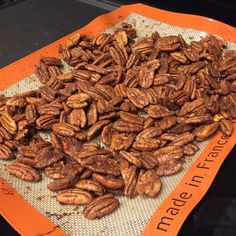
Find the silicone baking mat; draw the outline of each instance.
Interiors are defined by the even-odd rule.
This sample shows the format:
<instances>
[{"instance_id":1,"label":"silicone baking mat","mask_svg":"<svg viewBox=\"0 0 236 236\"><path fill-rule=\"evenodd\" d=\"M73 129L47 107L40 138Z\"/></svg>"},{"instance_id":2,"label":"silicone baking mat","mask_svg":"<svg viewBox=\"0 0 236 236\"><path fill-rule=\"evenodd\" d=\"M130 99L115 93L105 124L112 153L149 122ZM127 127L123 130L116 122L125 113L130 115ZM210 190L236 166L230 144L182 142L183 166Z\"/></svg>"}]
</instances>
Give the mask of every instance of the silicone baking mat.
<instances>
[{"instance_id":1,"label":"silicone baking mat","mask_svg":"<svg viewBox=\"0 0 236 236\"><path fill-rule=\"evenodd\" d=\"M119 197L121 204L120 208L112 214L99 220L90 221L84 218L82 214L82 207L60 205L55 199L55 194L47 189L46 186L51 180L43 175L43 181L36 183L29 183L18 179L10 175L5 171L6 161L0 161L0 175L5 181L0 181L0 211L22 235L64 235L64 232L69 235L92 235L116 236L125 235L133 236L140 235L175 235L178 231L187 216L193 208L200 200L209 187L221 164L234 144L235 132L231 138L224 138L219 134L210 141L200 143L200 151L191 157L187 157L185 162L183 171L176 175L167 177L162 177L163 186L159 195L154 199L142 197L137 197L131 200L124 197ZM167 20L159 19L165 12L139 4L124 7L94 20L87 28L81 30L94 35L101 31L111 32L120 25L121 20L122 21L132 24L137 30L138 37L146 36L150 35L153 31L157 31L163 36L171 34L175 35L182 34L186 41L193 40L199 40L207 34L205 31L195 30L195 24L179 26L178 20L176 22L177 26L165 22L170 22ZM33 66L41 55L56 55L56 49L59 43L65 41L65 37L51 45L5 68L0 71L2 94L11 95L37 88L41 85L33 73ZM222 27L220 32L214 32L227 39L235 39L236 30L228 26L231 32L226 34L221 23L214 22ZM236 49L236 45L232 42L228 42L228 49ZM92 24L100 24L100 28L92 32ZM173 13L167 13L175 17L180 16ZM15 189L23 198L16 194ZM22 220L20 215L27 218ZM190 16L182 15L186 19ZM7 184L8 182L14 189L14 190ZM65 64L65 70L69 69ZM32 210L32 206L38 211ZM45 218L36 212L40 212ZM52 225L47 219L53 222ZM210 161L206 161L207 156ZM175 208L175 214L172 212ZM216 155L212 155L213 151ZM26 200L30 205L26 204Z\"/></svg>"}]
</instances>

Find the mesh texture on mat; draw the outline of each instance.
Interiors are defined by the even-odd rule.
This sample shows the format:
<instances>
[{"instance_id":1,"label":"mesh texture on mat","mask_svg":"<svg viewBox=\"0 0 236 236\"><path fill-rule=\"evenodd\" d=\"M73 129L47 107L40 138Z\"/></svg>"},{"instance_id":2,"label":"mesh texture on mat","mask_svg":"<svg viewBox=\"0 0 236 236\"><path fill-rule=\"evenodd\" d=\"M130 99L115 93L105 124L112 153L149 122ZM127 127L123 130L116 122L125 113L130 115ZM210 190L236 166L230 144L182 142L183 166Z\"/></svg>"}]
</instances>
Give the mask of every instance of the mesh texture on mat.
<instances>
[{"instance_id":1,"label":"mesh texture on mat","mask_svg":"<svg viewBox=\"0 0 236 236\"><path fill-rule=\"evenodd\" d=\"M199 144L200 150L191 158L186 158L183 171L176 175L168 177L162 177L162 189L159 195L153 199L139 196L133 199L129 199L125 197L119 197L121 204L119 209L112 214L99 220L88 220L83 217L82 212L83 207L61 205L56 201L54 193L48 190L46 186L51 180L44 175L42 181L38 183L28 183L16 178L5 171L5 166L8 165L8 162L0 160L0 176L13 186L23 197L29 203L42 214L48 218L71 236L121 236L125 235L134 236L140 235L142 231L154 213L183 177L191 165L197 158L205 148L209 141L206 141ZM182 34L186 41L195 40L199 40L207 34L201 31L172 26L137 14L130 14L124 21L133 25L137 31L138 37L146 36L150 35L153 31L158 31L163 36L172 34L175 35ZM4 90L3 93L7 95L12 95L32 89L38 88L40 84L35 75L32 75ZM117 24L105 32L111 32L121 24ZM236 44L228 43L228 49L236 48Z\"/></svg>"}]
</instances>

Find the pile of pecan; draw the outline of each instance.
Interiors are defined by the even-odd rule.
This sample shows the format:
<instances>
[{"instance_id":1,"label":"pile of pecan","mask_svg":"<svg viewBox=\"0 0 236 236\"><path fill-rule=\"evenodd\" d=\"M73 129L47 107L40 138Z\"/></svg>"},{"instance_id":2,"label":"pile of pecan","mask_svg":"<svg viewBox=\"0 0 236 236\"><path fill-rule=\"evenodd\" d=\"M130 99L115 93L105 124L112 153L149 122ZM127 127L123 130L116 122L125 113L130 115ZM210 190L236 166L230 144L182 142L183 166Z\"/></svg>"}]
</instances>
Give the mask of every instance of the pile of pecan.
<instances>
[{"instance_id":1,"label":"pile of pecan","mask_svg":"<svg viewBox=\"0 0 236 236\"><path fill-rule=\"evenodd\" d=\"M136 30L130 25L125 23L112 34L103 33L94 39L84 35L77 34L58 49L62 58L70 67L70 72L64 72L62 60L54 57L42 57L36 68L36 75L43 85L39 89L10 97L0 96L0 159L16 159L5 168L13 175L27 181L40 181L43 172L53 180L47 187L56 193L56 198L60 203L86 205L83 212L84 216L90 219L100 218L112 212L120 205L115 195L124 195L130 198L140 195L156 197L161 190L161 177L175 174L181 171L185 156L193 156L199 149L197 143L207 139L219 130L226 136L230 136L233 131L232 119L236 118L236 51L225 49L226 45L222 40L212 35L188 44L181 35L161 37L156 31L149 37L136 39ZM44 140L39 136L38 131L50 131L50 142ZM94 138L100 137L101 146Z\"/></svg>"}]
</instances>

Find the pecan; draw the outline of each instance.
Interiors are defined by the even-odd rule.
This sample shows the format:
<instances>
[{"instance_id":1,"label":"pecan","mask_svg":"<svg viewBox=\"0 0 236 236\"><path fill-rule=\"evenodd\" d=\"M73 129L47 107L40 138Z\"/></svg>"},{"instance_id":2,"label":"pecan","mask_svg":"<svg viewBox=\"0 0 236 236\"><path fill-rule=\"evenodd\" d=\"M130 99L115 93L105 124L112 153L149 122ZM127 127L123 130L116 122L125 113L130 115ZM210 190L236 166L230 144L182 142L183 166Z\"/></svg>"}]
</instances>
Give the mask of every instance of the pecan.
<instances>
[{"instance_id":1,"label":"pecan","mask_svg":"<svg viewBox=\"0 0 236 236\"><path fill-rule=\"evenodd\" d=\"M144 88L148 88L152 86L154 78L154 70L150 70L149 68L145 67L141 67L139 74L139 82L140 86Z\"/></svg>"},{"instance_id":2,"label":"pecan","mask_svg":"<svg viewBox=\"0 0 236 236\"><path fill-rule=\"evenodd\" d=\"M125 150L129 148L132 144L134 140L134 136L132 135L118 134L116 133L111 136L110 148L115 151Z\"/></svg>"},{"instance_id":3,"label":"pecan","mask_svg":"<svg viewBox=\"0 0 236 236\"><path fill-rule=\"evenodd\" d=\"M169 109L163 106L159 105L149 105L151 106L147 107L147 112L150 117L155 118L162 118L168 116L170 116L174 114L174 112L169 110Z\"/></svg>"},{"instance_id":4,"label":"pecan","mask_svg":"<svg viewBox=\"0 0 236 236\"><path fill-rule=\"evenodd\" d=\"M58 191L72 187L76 182L76 177L73 175L68 175L63 178L57 179L56 180L52 182L47 185L48 189L52 191Z\"/></svg>"},{"instance_id":5,"label":"pecan","mask_svg":"<svg viewBox=\"0 0 236 236\"><path fill-rule=\"evenodd\" d=\"M163 131L168 129L175 125L177 121L176 117L172 116L168 116L170 117L164 117L158 124L158 128L159 126L162 131Z\"/></svg>"},{"instance_id":6,"label":"pecan","mask_svg":"<svg viewBox=\"0 0 236 236\"><path fill-rule=\"evenodd\" d=\"M118 44L125 45L123 46L127 45L128 41L128 39L127 35L125 31L117 31L119 32L115 33L115 35L114 35L116 40Z\"/></svg>"},{"instance_id":7,"label":"pecan","mask_svg":"<svg viewBox=\"0 0 236 236\"><path fill-rule=\"evenodd\" d=\"M37 110L35 105L33 104L29 104L26 108L25 110L26 118L29 123L34 123L36 120L38 116L37 114Z\"/></svg>"},{"instance_id":8,"label":"pecan","mask_svg":"<svg viewBox=\"0 0 236 236\"><path fill-rule=\"evenodd\" d=\"M86 205L92 202L93 198L92 194L87 191L79 189L73 188L69 189L66 189L58 192L56 198L58 202L65 204L71 204L82 205Z\"/></svg>"},{"instance_id":9,"label":"pecan","mask_svg":"<svg viewBox=\"0 0 236 236\"><path fill-rule=\"evenodd\" d=\"M66 138L62 138L60 141L62 145L62 147L64 152L71 157L76 160L78 158L82 145L80 141L74 137L64 137Z\"/></svg>"},{"instance_id":10,"label":"pecan","mask_svg":"<svg viewBox=\"0 0 236 236\"><path fill-rule=\"evenodd\" d=\"M13 159L14 158L14 154L8 146L4 144L0 144L0 159L3 160Z\"/></svg>"},{"instance_id":11,"label":"pecan","mask_svg":"<svg viewBox=\"0 0 236 236\"><path fill-rule=\"evenodd\" d=\"M57 162L63 158L63 154L57 150L55 150L51 148L44 148L35 158L35 162L34 167L39 169L44 168L53 164Z\"/></svg>"},{"instance_id":12,"label":"pecan","mask_svg":"<svg viewBox=\"0 0 236 236\"><path fill-rule=\"evenodd\" d=\"M155 138L161 135L162 133L161 129L156 127L149 127L151 128L147 128L145 129L137 135L136 140L147 139Z\"/></svg>"},{"instance_id":13,"label":"pecan","mask_svg":"<svg viewBox=\"0 0 236 236\"><path fill-rule=\"evenodd\" d=\"M169 162L157 167L156 170L157 175L162 176L168 176L176 174L181 171L182 167L182 165L179 161L173 160Z\"/></svg>"},{"instance_id":14,"label":"pecan","mask_svg":"<svg viewBox=\"0 0 236 236\"><path fill-rule=\"evenodd\" d=\"M130 152L124 151L120 151L120 155L132 164L133 164L138 167L141 167L142 165L142 164L141 157L140 159L141 154L137 152Z\"/></svg>"},{"instance_id":15,"label":"pecan","mask_svg":"<svg viewBox=\"0 0 236 236\"><path fill-rule=\"evenodd\" d=\"M119 113L121 120L125 121L126 122L134 123L136 124L143 125L144 119L144 118L138 115L127 112L121 111Z\"/></svg>"},{"instance_id":16,"label":"pecan","mask_svg":"<svg viewBox=\"0 0 236 236\"><path fill-rule=\"evenodd\" d=\"M1 115L0 122L5 129L11 134L15 134L17 130L17 126L16 123L12 117L7 112L3 112Z\"/></svg>"},{"instance_id":17,"label":"pecan","mask_svg":"<svg viewBox=\"0 0 236 236\"><path fill-rule=\"evenodd\" d=\"M65 166L64 162L62 161L60 161L56 163L51 166L45 168L45 174L50 178L55 180L60 179L66 178L64 177L66 176L62 174L61 171Z\"/></svg>"},{"instance_id":18,"label":"pecan","mask_svg":"<svg viewBox=\"0 0 236 236\"><path fill-rule=\"evenodd\" d=\"M127 88L127 95L129 100L138 108L142 108L148 105L149 103L149 102L145 96L145 94L140 90L136 88Z\"/></svg>"},{"instance_id":19,"label":"pecan","mask_svg":"<svg viewBox=\"0 0 236 236\"><path fill-rule=\"evenodd\" d=\"M196 145L192 143L190 143L188 144L183 147L183 151L184 155L192 156L193 155L199 150L199 147Z\"/></svg>"},{"instance_id":20,"label":"pecan","mask_svg":"<svg viewBox=\"0 0 236 236\"><path fill-rule=\"evenodd\" d=\"M191 117L177 117L177 122L181 124L198 124L210 121L212 121L212 116L209 114L205 114L207 115L203 115Z\"/></svg>"},{"instance_id":21,"label":"pecan","mask_svg":"<svg viewBox=\"0 0 236 236\"><path fill-rule=\"evenodd\" d=\"M135 190L138 177L137 168L135 165L130 165L128 161L126 160L122 160L120 163L120 167L121 175L124 181L125 185L124 193L127 197L132 198L136 196L136 190Z\"/></svg>"},{"instance_id":22,"label":"pecan","mask_svg":"<svg viewBox=\"0 0 236 236\"><path fill-rule=\"evenodd\" d=\"M96 123L98 119L97 108L96 104L92 103L89 108L87 112L87 119L88 125L92 125Z\"/></svg>"},{"instance_id":23,"label":"pecan","mask_svg":"<svg viewBox=\"0 0 236 236\"><path fill-rule=\"evenodd\" d=\"M109 146L111 143L111 139L113 134L117 132L113 127L113 124L108 124L110 125L105 126L103 129L100 137L102 142L107 145Z\"/></svg>"},{"instance_id":24,"label":"pecan","mask_svg":"<svg viewBox=\"0 0 236 236\"><path fill-rule=\"evenodd\" d=\"M39 117L36 121L36 125L41 129L49 129L53 126L52 125L59 122L59 120L52 115L43 115Z\"/></svg>"},{"instance_id":25,"label":"pecan","mask_svg":"<svg viewBox=\"0 0 236 236\"><path fill-rule=\"evenodd\" d=\"M80 189L84 189L85 190L94 192L96 195L100 196L104 194L105 190L100 184L95 181L88 179L90 180L86 179L82 179L84 180L80 180L76 183L75 187Z\"/></svg>"},{"instance_id":26,"label":"pecan","mask_svg":"<svg viewBox=\"0 0 236 236\"><path fill-rule=\"evenodd\" d=\"M53 57L44 57L40 58L40 61L46 65L49 66L53 66L51 65L58 66L62 66L62 63L60 59Z\"/></svg>"},{"instance_id":27,"label":"pecan","mask_svg":"<svg viewBox=\"0 0 236 236\"><path fill-rule=\"evenodd\" d=\"M151 138L146 138L148 139L143 139L137 140L133 143L132 148L136 150L143 151L153 151L157 149L160 145L160 141L159 139Z\"/></svg>"},{"instance_id":28,"label":"pecan","mask_svg":"<svg viewBox=\"0 0 236 236\"><path fill-rule=\"evenodd\" d=\"M194 134L193 134L189 132L184 132L186 133L183 133L177 137L175 137L177 138L173 140L172 145L179 146L183 146L187 144L188 143L192 142L194 139Z\"/></svg>"},{"instance_id":29,"label":"pecan","mask_svg":"<svg viewBox=\"0 0 236 236\"><path fill-rule=\"evenodd\" d=\"M63 136L74 136L75 134L76 131L77 133L80 129L77 126L68 124L69 123L56 123L52 125L52 130L57 134Z\"/></svg>"},{"instance_id":30,"label":"pecan","mask_svg":"<svg viewBox=\"0 0 236 236\"><path fill-rule=\"evenodd\" d=\"M88 94L84 93L78 93L80 94L76 94L71 96L67 99L67 105L72 108L83 108L87 106L88 105L88 101L90 98L90 96Z\"/></svg>"},{"instance_id":31,"label":"pecan","mask_svg":"<svg viewBox=\"0 0 236 236\"><path fill-rule=\"evenodd\" d=\"M161 182L160 178L155 171L156 170L149 170L145 171L141 170L139 174L139 175L136 187L136 192L140 195L147 195L150 197L156 197L159 192L160 192L161 188Z\"/></svg>"},{"instance_id":32,"label":"pecan","mask_svg":"<svg viewBox=\"0 0 236 236\"><path fill-rule=\"evenodd\" d=\"M80 162L81 165L93 171L98 173L109 174L116 176L120 176L120 172L119 163L115 160L104 155L95 155L97 156L92 156L85 158L81 159Z\"/></svg>"},{"instance_id":33,"label":"pecan","mask_svg":"<svg viewBox=\"0 0 236 236\"><path fill-rule=\"evenodd\" d=\"M157 164L157 162L153 154L153 152L142 152L140 156L142 164L143 167L147 169L153 169Z\"/></svg>"},{"instance_id":34,"label":"pecan","mask_svg":"<svg viewBox=\"0 0 236 236\"><path fill-rule=\"evenodd\" d=\"M119 201L111 194L105 194L105 195L95 198L91 203L84 208L83 213L84 216L89 219L98 219L107 215L114 211L119 205Z\"/></svg>"},{"instance_id":35,"label":"pecan","mask_svg":"<svg viewBox=\"0 0 236 236\"><path fill-rule=\"evenodd\" d=\"M120 132L135 133L137 133L143 130L143 125L138 124L136 123L126 122L122 120L119 120L114 123L113 128Z\"/></svg>"},{"instance_id":36,"label":"pecan","mask_svg":"<svg viewBox=\"0 0 236 236\"><path fill-rule=\"evenodd\" d=\"M87 139L90 140L96 136L100 131L101 133L102 128L107 125L110 121L108 120L100 120L102 121L98 121L91 126L88 131L87 135Z\"/></svg>"},{"instance_id":37,"label":"pecan","mask_svg":"<svg viewBox=\"0 0 236 236\"><path fill-rule=\"evenodd\" d=\"M169 133L181 134L187 132L191 132L193 128L191 125L185 124L176 124L175 126L168 130L166 131Z\"/></svg>"},{"instance_id":38,"label":"pecan","mask_svg":"<svg viewBox=\"0 0 236 236\"><path fill-rule=\"evenodd\" d=\"M218 130L219 124L218 122L212 122L214 123L199 126L199 127L194 130L193 132L195 136L197 141L203 141L207 139L212 135Z\"/></svg>"},{"instance_id":39,"label":"pecan","mask_svg":"<svg viewBox=\"0 0 236 236\"><path fill-rule=\"evenodd\" d=\"M119 178L115 178L114 176L110 175L102 175L97 173L93 173L92 176L92 177L95 181L99 183L103 186L110 189L122 189L124 186L124 182L123 180Z\"/></svg>"},{"instance_id":40,"label":"pecan","mask_svg":"<svg viewBox=\"0 0 236 236\"><path fill-rule=\"evenodd\" d=\"M224 119L223 118L220 122L220 127L223 134L227 136L231 136L234 130L233 124L230 120Z\"/></svg>"},{"instance_id":41,"label":"pecan","mask_svg":"<svg viewBox=\"0 0 236 236\"><path fill-rule=\"evenodd\" d=\"M80 126L78 127L84 128L86 125L87 119L85 111L82 109L73 109L69 116L69 122L71 125Z\"/></svg>"},{"instance_id":42,"label":"pecan","mask_svg":"<svg viewBox=\"0 0 236 236\"><path fill-rule=\"evenodd\" d=\"M41 180L41 176L38 171L27 165L20 163L16 161L7 166L7 168L6 168L9 173L23 180L27 181L36 182L40 180Z\"/></svg>"}]
</instances>

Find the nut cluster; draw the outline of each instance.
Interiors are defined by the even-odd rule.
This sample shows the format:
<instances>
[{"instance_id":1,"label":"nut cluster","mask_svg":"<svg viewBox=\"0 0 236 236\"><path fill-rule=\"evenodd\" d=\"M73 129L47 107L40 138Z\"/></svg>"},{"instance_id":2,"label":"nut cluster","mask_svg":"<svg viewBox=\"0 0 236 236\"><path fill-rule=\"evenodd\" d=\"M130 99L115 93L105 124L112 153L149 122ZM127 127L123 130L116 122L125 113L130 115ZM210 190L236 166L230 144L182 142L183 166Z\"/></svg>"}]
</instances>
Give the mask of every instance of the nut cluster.
<instances>
[{"instance_id":1,"label":"nut cluster","mask_svg":"<svg viewBox=\"0 0 236 236\"><path fill-rule=\"evenodd\" d=\"M115 195L123 195L132 198L138 195L156 197L161 189L161 177L175 174L181 171L185 156L193 156L199 150L197 142L204 141L219 130L225 135L230 136L233 131L232 119L236 118L236 51L224 50L226 46L222 40L212 35L188 44L181 35L161 37L156 31L149 37L136 39L136 30L130 25L125 23L112 34L102 33L93 40L85 35L76 34L59 48L62 59L71 66L71 71L64 73L61 59L50 57L42 57L36 68L36 74L42 85L39 89L10 97L0 96L0 160L16 159L5 168L13 175L27 181L39 181L42 177L42 171L53 180L47 187L56 193L56 198L60 203L86 205L83 212L84 216L90 219L100 218L112 212L120 205ZM44 141L37 132L43 130L50 131L51 142ZM100 136L102 146L95 142L86 142Z\"/></svg>"}]
</instances>

